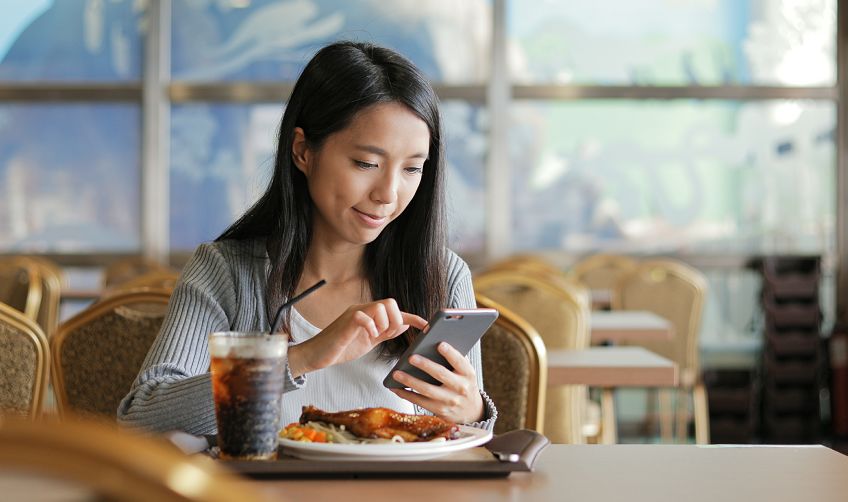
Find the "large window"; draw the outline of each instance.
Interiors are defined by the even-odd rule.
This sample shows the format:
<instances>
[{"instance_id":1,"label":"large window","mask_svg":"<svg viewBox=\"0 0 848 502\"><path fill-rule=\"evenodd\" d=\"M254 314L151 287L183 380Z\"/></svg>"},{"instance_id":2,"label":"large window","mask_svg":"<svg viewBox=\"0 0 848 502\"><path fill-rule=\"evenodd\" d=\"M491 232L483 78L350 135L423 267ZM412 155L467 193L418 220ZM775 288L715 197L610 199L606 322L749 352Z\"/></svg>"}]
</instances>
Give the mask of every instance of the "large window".
<instances>
[{"instance_id":1,"label":"large window","mask_svg":"<svg viewBox=\"0 0 848 502\"><path fill-rule=\"evenodd\" d=\"M0 102L0 248L5 252L136 252L141 249L140 163L141 121L138 85L142 70L141 51L144 12L136 9L137 2L110 2L5 0L0 8L0 88L13 89ZM91 100L63 92L67 90L82 86L122 86L118 97L106 90Z\"/></svg>"},{"instance_id":2,"label":"large window","mask_svg":"<svg viewBox=\"0 0 848 502\"><path fill-rule=\"evenodd\" d=\"M7 196L0 203L0 245L5 251L87 252L135 252L164 245L159 251L185 252L218 234L258 197L272 172L275 136L287 92L308 59L320 46L337 39L365 40L389 46L407 55L428 74L442 97L448 160L452 246L463 253L500 254L515 250L558 249L577 254L599 249L643 253L686 253L833 252L835 217L835 0L725 0L691 2L602 0L451 1L406 2L298 0L136 2L131 0L5 1L0 23L0 89L9 89L0 102L0 178ZM151 127L142 120L145 34L163 34L169 59L162 84L170 131L164 176L169 204L165 236L152 245L142 223L153 211L142 196L141 135ZM508 175L487 180L491 146L506 144ZM504 194L511 220L497 221L485 188ZM488 88L506 79L511 90L506 100L488 102ZM491 60L507 62L505 74L492 73ZM494 49L493 32L505 37L504 50ZM492 228L501 229L499 239L486 239ZM489 117L507 122L492 129Z\"/></svg>"},{"instance_id":3,"label":"large window","mask_svg":"<svg viewBox=\"0 0 848 502\"><path fill-rule=\"evenodd\" d=\"M600 248L616 252L749 254L783 252L819 253L832 250L835 208L835 153L834 149L835 109L832 102L793 100L730 101L726 100L582 100L578 101L522 100L513 105L510 132L512 158L513 234L517 245L523 250L561 248L584 254Z\"/></svg>"},{"instance_id":4,"label":"large window","mask_svg":"<svg viewBox=\"0 0 848 502\"><path fill-rule=\"evenodd\" d=\"M598 249L627 252L751 254L762 253L833 253L835 241L836 110L833 90L836 72L835 44L836 8L834 0L732 0L701 2L586 0L567 2L534 0L508 3L507 31L510 44L510 77L517 94L510 111L510 145L512 173L513 241L525 249L553 248L582 253Z\"/></svg>"},{"instance_id":5,"label":"large window","mask_svg":"<svg viewBox=\"0 0 848 502\"><path fill-rule=\"evenodd\" d=\"M547 0L513 0L508 3L508 34L514 49L510 54L511 76L518 83L539 83L617 85L672 85L677 86L743 84L786 86L835 84L836 0L698 0L682 1L660 0L573 0L566 2Z\"/></svg>"}]
</instances>

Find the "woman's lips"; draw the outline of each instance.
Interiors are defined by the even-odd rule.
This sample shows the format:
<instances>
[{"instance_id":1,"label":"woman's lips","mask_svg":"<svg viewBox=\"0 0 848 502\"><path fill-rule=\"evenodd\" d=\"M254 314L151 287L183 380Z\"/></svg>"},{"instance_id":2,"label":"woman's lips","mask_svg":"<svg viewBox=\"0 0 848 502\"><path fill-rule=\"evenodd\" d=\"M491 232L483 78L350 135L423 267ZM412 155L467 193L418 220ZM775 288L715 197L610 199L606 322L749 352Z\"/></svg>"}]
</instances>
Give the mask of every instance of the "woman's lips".
<instances>
[{"instance_id":1,"label":"woman's lips","mask_svg":"<svg viewBox=\"0 0 848 502\"><path fill-rule=\"evenodd\" d=\"M355 212L361 221L367 226L371 228L378 228L384 225L389 218L386 216L378 216L363 212L355 208L353 208Z\"/></svg>"}]
</instances>

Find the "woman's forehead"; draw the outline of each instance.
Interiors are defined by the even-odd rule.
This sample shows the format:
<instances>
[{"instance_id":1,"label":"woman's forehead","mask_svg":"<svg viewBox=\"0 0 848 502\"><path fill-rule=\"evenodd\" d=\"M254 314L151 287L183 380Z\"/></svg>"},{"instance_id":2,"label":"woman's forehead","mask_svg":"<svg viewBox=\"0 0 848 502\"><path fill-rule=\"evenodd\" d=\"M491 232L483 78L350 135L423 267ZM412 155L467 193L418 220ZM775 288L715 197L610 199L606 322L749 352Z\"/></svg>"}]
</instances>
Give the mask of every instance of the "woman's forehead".
<instances>
[{"instance_id":1,"label":"woman's forehead","mask_svg":"<svg viewBox=\"0 0 848 502\"><path fill-rule=\"evenodd\" d=\"M382 103L364 109L355 115L348 126L339 132L337 139L359 149L368 150L375 154L396 154L403 153L408 156L427 155L429 149L430 131L425 121L404 105L396 103Z\"/></svg>"}]
</instances>

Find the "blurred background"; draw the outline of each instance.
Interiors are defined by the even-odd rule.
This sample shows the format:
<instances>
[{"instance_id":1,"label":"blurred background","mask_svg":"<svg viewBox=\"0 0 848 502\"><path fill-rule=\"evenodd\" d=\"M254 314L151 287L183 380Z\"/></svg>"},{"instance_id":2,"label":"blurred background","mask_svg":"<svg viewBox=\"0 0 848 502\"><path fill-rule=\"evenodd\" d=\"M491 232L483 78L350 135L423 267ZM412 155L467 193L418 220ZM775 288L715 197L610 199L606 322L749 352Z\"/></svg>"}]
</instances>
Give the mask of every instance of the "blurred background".
<instances>
[{"instance_id":1,"label":"blurred background","mask_svg":"<svg viewBox=\"0 0 848 502\"><path fill-rule=\"evenodd\" d=\"M770 254L820 258L821 334L830 332L846 299L836 284L848 247L843 241L846 153L840 118L844 119L848 84L836 77L847 69L837 43L847 35L837 28L837 0L400 0L389 2L371 0L0 0L0 254L39 254L62 265L72 293L62 305L64 319L87 305L86 291L99 287L104 266L138 254L179 268L198 244L215 238L258 197L271 174L276 131L291 87L311 54L326 43L345 38L393 47L411 59L430 77L442 101L447 148L451 246L476 269L513 253L540 253L563 268L592 253L674 257L704 272L709 284L700 340L704 368L756 366L762 345L761 275L752 264ZM637 405L621 407L622 421L641 412Z\"/></svg>"}]
</instances>

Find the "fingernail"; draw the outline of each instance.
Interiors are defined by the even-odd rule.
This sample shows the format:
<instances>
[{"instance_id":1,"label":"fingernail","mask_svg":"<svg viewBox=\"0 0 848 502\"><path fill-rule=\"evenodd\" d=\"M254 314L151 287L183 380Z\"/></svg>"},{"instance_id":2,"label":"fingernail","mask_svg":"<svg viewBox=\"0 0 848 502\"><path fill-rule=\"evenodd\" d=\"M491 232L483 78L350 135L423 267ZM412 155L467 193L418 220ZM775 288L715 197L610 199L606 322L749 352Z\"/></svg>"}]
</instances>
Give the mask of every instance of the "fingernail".
<instances>
[{"instance_id":1,"label":"fingernail","mask_svg":"<svg viewBox=\"0 0 848 502\"><path fill-rule=\"evenodd\" d=\"M397 380L399 380L403 378L403 376L402 372L398 371L395 371L393 375L393 377Z\"/></svg>"},{"instance_id":2,"label":"fingernail","mask_svg":"<svg viewBox=\"0 0 848 502\"><path fill-rule=\"evenodd\" d=\"M444 350L445 350L449 347L448 346L447 342L441 342L439 345L439 349Z\"/></svg>"},{"instance_id":3,"label":"fingernail","mask_svg":"<svg viewBox=\"0 0 848 502\"><path fill-rule=\"evenodd\" d=\"M421 361L421 357L417 355L413 355L409 359L411 363L416 364L414 363L418 363Z\"/></svg>"}]
</instances>

